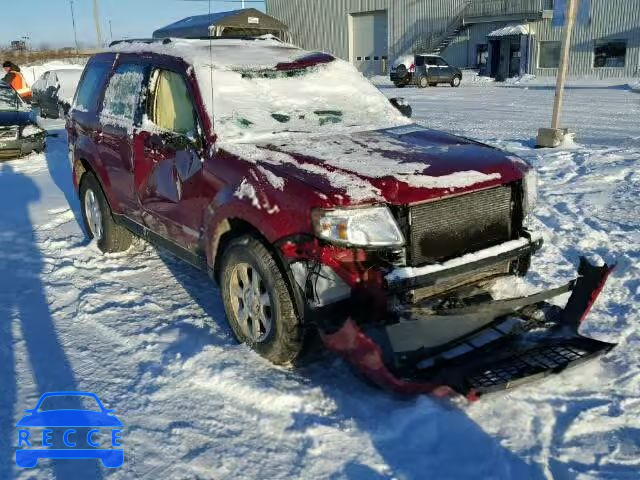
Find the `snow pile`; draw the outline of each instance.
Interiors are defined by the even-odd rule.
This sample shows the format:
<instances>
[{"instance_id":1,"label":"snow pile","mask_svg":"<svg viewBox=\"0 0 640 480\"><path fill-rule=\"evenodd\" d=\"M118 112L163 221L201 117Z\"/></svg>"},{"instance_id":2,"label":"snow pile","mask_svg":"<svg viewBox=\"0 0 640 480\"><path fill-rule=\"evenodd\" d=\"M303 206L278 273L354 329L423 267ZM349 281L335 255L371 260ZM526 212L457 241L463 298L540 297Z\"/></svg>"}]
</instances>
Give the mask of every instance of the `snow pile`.
<instances>
[{"instance_id":1,"label":"snow pile","mask_svg":"<svg viewBox=\"0 0 640 480\"><path fill-rule=\"evenodd\" d=\"M526 84L532 82L536 80L536 76L531 74L523 74L523 75L516 77L508 78L505 80L505 84L508 85L519 85Z\"/></svg>"},{"instance_id":2,"label":"snow pile","mask_svg":"<svg viewBox=\"0 0 640 480\"><path fill-rule=\"evenodd\" d=\"M640 93L640 80L637 80L637 81L629 83L628 85L629 87L632 91Z\"/></svg>"}]
</instances>

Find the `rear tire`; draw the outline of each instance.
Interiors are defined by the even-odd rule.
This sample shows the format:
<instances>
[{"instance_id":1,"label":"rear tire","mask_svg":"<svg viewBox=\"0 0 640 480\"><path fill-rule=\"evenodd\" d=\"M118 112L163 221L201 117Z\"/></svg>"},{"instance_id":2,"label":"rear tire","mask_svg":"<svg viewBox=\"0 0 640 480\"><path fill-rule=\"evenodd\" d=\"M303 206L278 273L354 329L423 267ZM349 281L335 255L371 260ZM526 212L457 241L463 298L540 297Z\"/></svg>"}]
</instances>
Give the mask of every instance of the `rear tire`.
<instances>
[{"instance_id":1,"label":"rear tire","mask_svg":"<svg viewBox=\"0 0 640 480\"><path fill-rule=\"evenodd\" d=\"M425 76L423 76L419 78L418 83L418 87L421 88L425 88L429 87L430 84L427 77Z\"/></svg>"},{"instance_id":2,"label":"rear tire","mask_svg":"<svg viewBox=\"0 0 640 480\"><path fill-rule=\"evenodd\" d=\"M133 238L132 234L128 230L121 226L116 224L113 218L111 210L101 187L97 179L93 173L87 172L82 176L79 193L84 227L89 239L96 238L98 248L104 253L120 252L128 249L131 245Z\"/></svg>"},{"instance_id":3,"label":"rear tire","mask_svg":"<svg viewBox=\"0 0 640 480\"><path fill-rule=\"evenodd\" d=\"M284 275L271 254L261 242L252 236L246 235L231 241L225 250L221 260L220 283L224 305L230 327L238 341L246 344L266 359L277 365L291 365L300 355L303 345L302 327L297 315Z\"/></svg>"}]
</instances>

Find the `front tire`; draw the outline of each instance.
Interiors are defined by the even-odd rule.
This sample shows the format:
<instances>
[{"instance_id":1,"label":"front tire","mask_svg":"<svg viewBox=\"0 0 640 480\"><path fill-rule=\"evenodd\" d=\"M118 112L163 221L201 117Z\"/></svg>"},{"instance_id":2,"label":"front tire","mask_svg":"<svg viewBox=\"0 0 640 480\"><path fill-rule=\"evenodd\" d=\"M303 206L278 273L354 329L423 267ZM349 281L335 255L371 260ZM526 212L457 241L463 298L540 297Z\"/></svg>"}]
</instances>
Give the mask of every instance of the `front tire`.
<instances>
[{"instance_id":1,"label":"front tire","mask_svg":"<svg viewBox=\"0 0 640 480\"><path fill-rule=\"evenodd\" d=\"M292 364L299 356L303 347L302 329L284 275L271 254L261 242L252 236L244 236L232 241L225 250L221 260L220 283L224 306L231 329L239 342L245 343L266 359L275 364L282 365Z\"/></svg>"},{"instance_id":2,"label":"front tire","mask_svg":"<svg viewBox=\"0 0 640 480\"><path fill-rule=\"evenodd\" d=\"M120 252L128 249L131 245L133 238L132 234L122 226L116 224L113 218L111 210L101 187L93 173L87 172L82 177L80 187L80 200L84 227L89 239L96 239L98 248L104 253Z\"/></svg>"},{"instance_id":3,"label":"front tire","mask_svg":"<svg viewBox=\"0 0 640 480\"><path fill-rule=\"evenodd\" d=\"M460 76L456 76L452 79L451 84L451 86L455 88L457 88L460 86L461 82L461 78Z\"/></svg>"}]
</instances>

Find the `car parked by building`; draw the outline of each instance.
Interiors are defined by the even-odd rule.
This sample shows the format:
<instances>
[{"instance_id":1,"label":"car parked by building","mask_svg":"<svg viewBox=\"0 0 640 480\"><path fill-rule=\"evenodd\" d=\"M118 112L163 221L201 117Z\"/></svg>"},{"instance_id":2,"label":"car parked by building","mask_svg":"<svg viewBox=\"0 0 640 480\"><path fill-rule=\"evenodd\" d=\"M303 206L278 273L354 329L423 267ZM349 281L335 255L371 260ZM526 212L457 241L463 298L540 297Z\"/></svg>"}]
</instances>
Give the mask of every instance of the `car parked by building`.
<instances>
[{"instance_id":1,"label":"car parked by building","mask_svg":"<svg viewBox=\"0 0 640 480\"><path fill-rule=\"evenodd\" d=\"M425 54L417 54L401 57L395 62L390 71L390 79L397 87L401 88L410 85L416 85L421 88L425 88L443 83L451 85L453 87L459 87L462 80L462 71L459 69L448 64L444 59L437 55Z\"/></svg>"},{"instance_id":2,"label":"car parked by building","mask_svg":"<svg viewBox=\"0 0 640 480\"><path fill-rule=\"evenodd\" d=\"M523 224L536 202L536 172L521 158L477 142L415 125L395 109L384 95L349 64L327 54L310 52L268 39L158 40L123 42L91 58L82 77L67 124L74 185L78 190L85 230L103 252L125 251L135 235L162 247L210 274L219 284L227 318L236 337L275 364L295 364L318 336L329 349L345 357L376 383L402 392L443 394L456 391L472 397L558 371L611 349L613 345L580 336L577 331L612 268L581 263L579 281L525 298L492 299L489 287L496 278L525 274L542 241ZM549 306L544 300L572 291L566 310Z\"/></svg>"},{"instance_id":3,"label":"car parked by building","mask_svg":"<svg viewBox=\"0 0 640 480\"><path fill-rule=\"evenodd\" d=\"M39 106L40 116L44 118L63 118L68 110L70 106L83 71L83 67L79 66L60 69L49 70L43 73L32 86L33 96L33 104Z\"/></svg>"},{"instance_id":4,"label":"car parked by building","mask_svg":"<svg viewBox=\"0 0 640 480\"><path fill-rule=\"evenodd\" d=\"M44 150L46 131L38 126L36 122L36 116L28 104L24 102L13 88L0 80L0 161L19 157L30 153L34 151L38 152Z\"/></svg>"}]
</instances>

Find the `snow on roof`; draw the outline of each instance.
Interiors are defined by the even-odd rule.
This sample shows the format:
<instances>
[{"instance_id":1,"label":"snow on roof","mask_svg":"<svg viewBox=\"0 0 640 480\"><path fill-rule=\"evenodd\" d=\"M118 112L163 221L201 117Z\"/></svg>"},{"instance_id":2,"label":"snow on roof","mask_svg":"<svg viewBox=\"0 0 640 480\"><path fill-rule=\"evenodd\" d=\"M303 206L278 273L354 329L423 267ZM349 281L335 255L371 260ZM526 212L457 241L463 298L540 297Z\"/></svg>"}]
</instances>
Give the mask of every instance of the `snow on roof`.
<instances>
[{"instance_id":1,"label":"snow on roof","mask_svg":"<svg viewBox=\"0 0 640 480\"><path fill-rule=\"evenodd\" d=\"M306 52L290 44L284 43L271 37L252 40L234 39L221 39L207 40L172 38L168 43L158 42L147 43L143 42L125 42L114 45L110 50L121 53L137 53L146 52L162 54L181 58L195 67L211 65L233 67L248 66L261 68L271 68L278 64L291 62Z\"/></svg>"},{"instance_id":2,"label":"snow on roof","mask_svg":"<svg viewBox=\"0 0 640 480\"><path fill-rule=\"evenodd\" d=\"M515 35L530 35L530 29L528 25L524 24L512 24L499 29L495 30L488 34L488 37L499 37Z\"/></svg>"},{"instance_id":3,"label":"snow on roof","mask_svg":"<svg viewBox=\"0 0 640 480\"><path fill-rule=\"evenodd\" d=\"M176 37L193 38L210 36L210 27L216 26L239 27L248 26L253 28L273 30L287 30L287 26L278 20L259 11L253 8L235 10L188 17L161 28L153 32L153 38Z\"/></svg>"}]
</instances>

